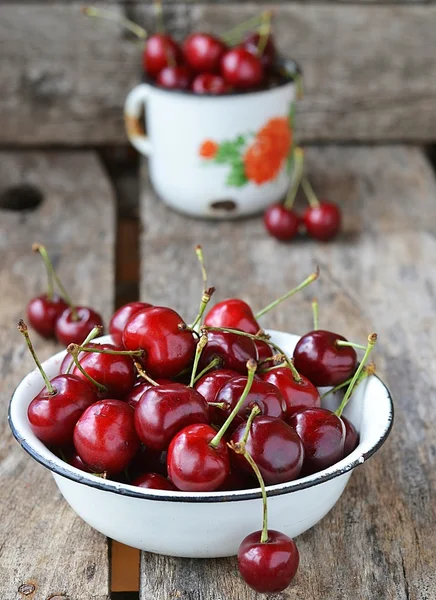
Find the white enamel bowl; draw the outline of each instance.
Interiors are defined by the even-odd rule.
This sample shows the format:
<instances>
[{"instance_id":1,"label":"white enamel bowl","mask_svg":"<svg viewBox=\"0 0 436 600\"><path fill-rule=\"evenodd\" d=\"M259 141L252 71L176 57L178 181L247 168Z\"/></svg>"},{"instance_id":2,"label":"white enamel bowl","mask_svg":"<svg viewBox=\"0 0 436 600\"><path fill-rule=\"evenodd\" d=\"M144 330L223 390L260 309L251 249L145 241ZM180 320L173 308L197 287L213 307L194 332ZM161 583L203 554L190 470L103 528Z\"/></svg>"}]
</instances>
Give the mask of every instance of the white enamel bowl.
<instances>
[{"instance_id":1,"label":"white enamel bowl","mask_svg":"<svg viewBox=\"0 0 436 600\"><path fill-rule=\"evenodd\" d=\"M261 498L259 489L208 493L190 493L149 490L102 479L74 468L57 457L40 442L32 432L27 419L27 408L32 399L42 388L43 383L38 371L33 371L24 378L17 388L10 402L9 421L15 438L34 459L50 470L63 496L77 514L94 528L113 539L136 548L167 555L187 557L218 557L235 555L242 539L251 532L261 528ZM322 472L294 481L268 487L269 527L295 537L312 527L328 513L339 499L355 467L363 463L379 449L389 434L393 423L393 403L387 387L377 376L372 376L359 385L344 413L354 423L360 434L360 442L357 448L346 458ZM273 340L291 355L299 336L270 330ZM56 375L65 352L60 352L46 361L43 366L51 378ZM330 396L325 406L331 409L337 407L338 399ZM110 341L108 336L99 341Z\"/></svg>"}]
</instances>

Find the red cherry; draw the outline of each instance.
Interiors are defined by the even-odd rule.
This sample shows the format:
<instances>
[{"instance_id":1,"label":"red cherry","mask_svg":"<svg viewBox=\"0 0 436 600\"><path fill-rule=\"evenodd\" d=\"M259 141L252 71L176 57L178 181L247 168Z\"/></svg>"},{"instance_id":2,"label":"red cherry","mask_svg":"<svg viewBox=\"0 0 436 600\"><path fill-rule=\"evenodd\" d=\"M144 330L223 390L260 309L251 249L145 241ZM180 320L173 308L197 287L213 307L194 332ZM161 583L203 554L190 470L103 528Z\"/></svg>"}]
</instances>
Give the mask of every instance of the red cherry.
<instances>
[{"instance_id":1,"label":"red cherry","mask_svg":"<svg viewBox=\"0 0 436 600\"><path fill-rule=\"evenodd\" d=\"M219 75L211 73L199 73L195 78L192 84L192 91L197 94L214 94L218 95L228 93L231 89L227 82Z\"/></svg>"},{"instance_id":2,"label":"red cherry","mask_svg":"<svg viewBox=\"0 0 436 600\"><path fill-rule=\"evenodd\" d=\"M131 481L135 479L144 473L157 473L166 478L167 476L167 451L156 451L141 445L138 451L129 466L128 470Z\"/></svg>"},{"instance_id":3,"label":"red cherry","mask_svg":"<svg viewBox=\"0 0 436 600\"><path fill-rule=\"evenodd\" d=\"M69 460L69 464L74 467L88 473L92 473L92 471L83 461L77 453L78 452L74 452L70 458Z\"/></svg>"},{"instance_id":4,"label":"red cherry","mask_svg":"<svg viewBox=\"0 0 436 600\"><path fill-rule=\"evenodd\" d=\"M255 478L247 473L236 470L232 470L227 478L223 484L219 487L217 491L233 491L247 489L252 489L258 487L258 485Z\"/></svg>"},{"instance_id":5,"label":"red cherry","mask_svg":"<svg viewBox=\"0 0 436 600\"><path fill-rule=\"evenodd\" d=\"M123 344L129 350L143 349L146 353L144 363L148 374L154 378L158 377L171 378L176 376L191 364L195 353L196 342L191 331L184 329L186 325L182 319L174 310L164 307L150 307L139 312L132 316L127 323L123 335Z\"/></svg>"},{"instance_id":6,"label":"red cherry","mask_svg":"<svg viewBox=\"0 0 436 600\"><path fill-rule=\"evenodd\" d=\"M304 335L298 342L294 350L294 364L298 372L305 376L316 386L335 386L349 379L354 373L357 363L357 356L353 347L347 346L341 346L336 343L338 340L347 341L343 336L324 330L315 330Z\"/></svg>"},{"instance_id":7,"label":"red cherry","mask_svg":"<svg viewBox=\"0 0 436 600\"><path fill-rule=\"evenodd\" d=\"M236 427L247 420L254 406L256 405L261 409L261 414L279 418L284 418L286 411L286 403L281 393L276 386L264 381L254 380L250 390L237 415L232 422L232 430L236 429ZM222 425L232 411L242 395L248 380L247 376L238 376L225 383L217 393L215 401L226 405L226 409L216 409L217 424Z\"/></svg>"},{"instance_id":8,"label":"red cherry","mask_svg":"<svg viewBox=\"0 0 436 600\"><path fill-rule=\"evenodd\" d=\"M256 335L261 328L256 319L250 306L242 300L237 298L232 298L224 300L213 306L206 316L204 322L206 326L213 327L221 327L235 329L251 334Z\"/></svg>"},{"instance_id":9,"label":"red cherry","mask_svg":"<svg viewBox=\"0 0 436 600\"><path fill-rule=\"evenodd\" d=\"M183 43L183 51L185 59L188 64L194 71L199 72L212 73L219 72L221 59L227 48L223 41L209 34L196 32L188 36Z\"/></svg>"},{"instance_id":10,"label":"red cherry","mask_svg":"<svg viewBox=\"0 0 436 600\"><path fill-rule=\"evenodd\" d=\"M167 66L180 63L182 58L181 50L171 36L165 34L157 33L149 37L144 48L143 59L143 65L144 69L149 76L153 78L157 77L161 70Z\"/></svg>"},{"instance_id":11,"label":"red cherry","mask_svg":"<svg viewBox=\"0 0 436 600\"><path fill-rule=\"evenodd\" d=\"M168 449L167 463L169 478L179 490L196 492L211 491L218 489L226 480L230 472L230 465L228 449L225 440L221 439L216 448L210 445L217 432L209 424L196 424L189 425L177 433L173 439Z\"/></svg>"},{"instance_id":12,"label":"red cherry","mask_svg":"<svg viewBox=\"0 0 436 600\"><path fill-rule=\"evenodd\" d=\"M144 392L151 388L155 386L151 383L142 379L136 383L130 391L123 399L135 409ZM172 383L172 381L167 379L157 379L155 383L161 384L165 384Z\"/></svg>"},{"instance_id":13,"label":"red cherry","mask_svg":"<svg viewBox=\"0 0 436 600\"><path fill-rule=\"evenodd\" d=\"M210 362L216 358L221 359L221 363L218 368L228 369L245 374L247 370L246 363L251 358L257 360L257 351L252 339L234 333L217 331L208 331L208 341L201 355L199 363L200 369L204 369Z\"/></svg>"},{"instance_id":14,"label":"red cherry","mask_svg":"<svg viewBox=\"0 0 436 600\"><path fill-rule=\"evenodd\" d=\"M251 456L257 465L265 482L269 485L290 481L299 477L303 465L304 455L303 443L295 431L283 421L277 418L262 415L253 419L246 444L246 450ZM235 468L252 473L252 468L243 455L232 453L231 458ZM230 438L233 443L240 443L245 433L246 424L242 423L236 430Z\"/></svg>"},{"instance_id":15,"label":"red cherry","mask_svg":"<svg viewBox=\"0 0 436 600\"><path fill-rule=\"evenodd\" d=\"M39 333L42 337L47 338L54 337L56 321L68 306L64 299L57 294L53 294L50 299L47 293L30 300L27 306L27 317L29 322L33 329Z\"/></svg>"},{"instance_id":16,"label":"red cherry","mask_svg":"<svg viewBox=\"0 0 436 600\"><path fill-rule=\"evenodd\" d=\"M258 593L277 593L286 589L296 574L299 563L299 553L294 541L283 533L273 530L268 530L268 539L264 544L260 541L262 531L257 531L244 538L238 550L238 568L245 582Z\"/></svg>"},{"instance_id":17,"label":"red cherry","mask_svg":"<svg viewBox=\"0 0 436 600\"><path fill-rule=\"evenodd\" d=\"M94 327L103 325L102 316L92 309L84 306L76 306L74 309L68 308L63 312L56 322L55 333L57 340L62 344L67 346L71 343L80 344L88 335Z\"/></svg>"},{"instance_id":18,"label":"red cherry","mask_svg":"<svg viewBox=\"0 0 436 600\"><path fill-rule=\"evenodd\" d=\"M131 356L125 355L106 354L97 352L84 352L79 360L82 367L89 376L108 389L104 394L107 397L122 399L132 390L135 382L136 376ZM98 348L104 350L119 351L123 349L111 344L101 344ZM72 373L79 378L86 380L85 375L75 366Z\"/></svg>"},{"instance_id":19,"label":"red cherry","mask_svg":"<svg viewBox=\"0 0 436 600\"><path fill-rule=\"evenodd\" d=\"M136 406L134 420L137 433L141 441L149 448L157 450L165 450L176 433L188 425L195 423L209 423L208 405L204 398L194 389L179 383L172 383L152 387L145 392Z\"/></svg>"},{"instance_id":20,"label":"red cherry","mask_svg":"<svg viewBox=\"0 0 436 600\"><path fill-rule=\"evenodd\" d=\"M67 352L62 361L59 371L60 374L66 374L71 365L70 373L73 369L74 365L74 360L71 354ZM100 345L91 342L86 344L86 348L100 347ZM81 364L81 360L86 354L86 352L80 352L78 356L79 361Z\"/></svg>"},{"instance_id":21,"label":"red cherry","mask_svg":"<svg viewBox=\"0 0 436 600\"><path fill-rule=\"evenodd\" d=\"M346 431L345 435L344 452L344 457L348 456L359 444L359 434L356 429L354 425L347 419L343 416L340 416L345 426L345 431Z\"/></svg>"},{"instance_id":22,"label":"red cherry","mask_svg":"<svg viewBox=\"0 0 436 600\"><path fill-rule=\"evenodd\" d=\"M122 335L126 324L130 317L143 309L151 306L150 304L142 302L131 302L120 307L113 315L109 324L109 332L112 337L113 342L118 345L122 346Z\"/></svg>"},{"instance_id":23,"label":"red cherry","mask_svg":"<svg viewBox=\"0 0 436 600\"><path fill-rule=\"evenodd\" d=\"M286 405L286 412L288 417L294 413L305 408L320 407L321 401L319 393L317 389L308 379L301 375L301 381L296 381L291 371L288 367L278 367L268 372L261 374L262 380L272 384L278 388L283 395Z\"/></svg>"},{"instance_id":24,"label":"red cherry","mask_svg":"<svg viewBox=\"0 0 436 600\"><path fill-rule=\"evenodd\" d=\"M219 369L206 374L200 379L196 383L194 387L206 400L208 402L214 402L218 392L224 384L238 375L238 373L234 371L226 369Z\"/></svg>"},{"instance_id":25,"label":"red cherry","mask_svg":"<svg viewBox=\"0 0 436 600\"><path fill-rule=\"evenodd\" d=\"M306 211L303 218L307 233L314 238L323 241L327 241L335 237L339 232L341 225L341 213L339 207L335 204L323 201L322 200L318 206L309 207Z\"/></svg>"},{"instance_id":26,"label":"red cherry","mask_svg":"<svg viewBox=\"0 0 436 600\"><path fill-rule=\"evenodd\" d=\"M258 340L253 340L258 354L258 361L261 362L274 355L271 346L269 346L266 342Z\"/></svg>"},{"instance_id":27,"label":"red cherry","mask_svg":"<svg viewBox=\"0 0 436 600\"><path fill-rule=\"evenodd\" d=\"M36 395L29 405L27 413L30 426L35 436L47 445L64 446L73 443L73 433L76 423L87 408L98 400L97 392L86 382L72 375L60 375L49 380L54 391L52 395L46 386Z\"/></svg>"},{"instance_id":28,"label":"red cherry","mask_svg":"<svg viewBox=\"0 0 436 600\"><path fill-rule=\"evenodd\" d=\"M159 73L156 80L159 86L169 89L175 89L186 90L190 88L192 77L187 67L182 65L180 66L168 66L163 68Z\"/></svg>"},{"instance_id":29,"label":"red cherry","mask_svg":"<svg viewBox=\"0 0 436 600\"><path fill-rule=\"evenodd\" d=\"M125 469L133 458L139 447L139 440L135 431L133 417L135 411L126 403L116 399L105 399L90 406L82 415L78 421L74 430L74 446L81 459L96 473L105 472L109 475L116 475Z\"/></svg>"},{"instance_id":30,"label":"red cherry","mask_svg":"<svg viewBox=\"0 0 436 600\"><path fill-rule=\"evenodd\" d=\"M273 204L264 212L264 223L267 230L272 236L282 241L287 241L293 239L298 234L300 223L300 219L296 213L288 209L283 204Z\"/></svg>"},{"instance_id":31,"label":"red cherry","mask_svg":"<svg viewBox=\"0 0 436 600\"><path fill-rule=\"evenodd\" d=\"M260 41L261 36L257 31L248 36L242 44L243 47L255 56L259 58L265 70L269 70L273 67L276 57L276 49L272 34L270 33L267 37L266 43ZM259 55L259 46L263 45L263 50L261 55Z\"/></svg>"},{"instance_id":32,"label":"red cherry","mask_svg":"<svg viewBox=\"0 0 436 600\"><path fill-rule=\"evenodd\" d=\"M168 479L159 474L155 473L146 473L139 476L133 481L131 485L149 489L156 489L172 491L176 491L178 489Z\"/></svg>"},{"instance_id":33,"label":"red cherry","mask_svg":"<svg viewBox=\"0 0 436 600\"><path fill-rule=\"evenodd\" d=\"M263 82L263 69L261 61L255 56L243 47L236 47L226 52L223 56L221 62L221 73L224 79L233 87L241 89L245 89L258 86Z\"/></svg>"},{"instance_id":34,"label":"red cherry","mask_svg":"<svg viewBox=\"0 0 436 600\"><path fill-rule=\"evenodd\" d=\"M323 408L309 408L296 413L288 420L292 428L293 427L300 437L303 443L305 451L304 468L304 474L311 474L322 470L334 464L344 458L345 426L343 421L332 412Z\"/></svg>"}]
</instances>

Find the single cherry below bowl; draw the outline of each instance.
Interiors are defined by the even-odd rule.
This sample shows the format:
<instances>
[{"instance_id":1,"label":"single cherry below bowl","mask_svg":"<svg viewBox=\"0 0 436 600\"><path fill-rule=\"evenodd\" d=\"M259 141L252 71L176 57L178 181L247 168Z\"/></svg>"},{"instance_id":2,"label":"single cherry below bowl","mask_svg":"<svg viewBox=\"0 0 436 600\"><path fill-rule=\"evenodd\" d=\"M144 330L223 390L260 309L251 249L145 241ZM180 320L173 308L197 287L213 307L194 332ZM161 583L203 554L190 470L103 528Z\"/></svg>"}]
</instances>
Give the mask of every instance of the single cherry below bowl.
<instances>
[{"instance_id":1,"label":"single cherry below bowl","mask_svg":"<svg viewBox=\"0 0 436 600\"><path fill-rule=\"evenodd\" d=\"M69 307L63 298L54 293L50 298L47 293L30 300L27 306L27 319L32 328L40 335L45 338L49 338L54 337L56 323L61 314Z\"/></svg>"}]
</instances>

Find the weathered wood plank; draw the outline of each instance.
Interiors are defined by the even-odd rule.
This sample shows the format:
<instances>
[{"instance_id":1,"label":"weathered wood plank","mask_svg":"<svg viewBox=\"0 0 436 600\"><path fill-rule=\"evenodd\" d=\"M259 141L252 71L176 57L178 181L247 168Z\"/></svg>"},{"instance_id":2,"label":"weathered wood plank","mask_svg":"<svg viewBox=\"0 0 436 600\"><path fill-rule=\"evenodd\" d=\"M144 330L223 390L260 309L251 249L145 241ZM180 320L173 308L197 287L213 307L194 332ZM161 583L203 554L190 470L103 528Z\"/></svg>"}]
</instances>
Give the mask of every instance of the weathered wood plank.
<instances>
[{"instance_id":1,"label":"weathered wood plank","mask_svg":"<svg viewBox=\"0 0 436 600\"><path fill-rule=\"evenodd\" d=\"M109 567L107 540L77 517L61 497L49 472L35 463L14 441L7 425L7 409L10 396L21 378L35 366L16 328L16 321L25 314L27 300L46 289L44 271L38 257L31 253L31 243L35 241L46 243L66 285L79 303L90 303L108 319L112 308L114 285L114 197L109 183L96 155L92 152L43 153L39 152L13 153L1 152L0 157L0 207L4 200L6 191L26 183L40 190L44 197L42 204L33 211L16 212L0 209L0 279L2 286L0 306L0 475L2 482L0 493L0 599L5 600L27 599L44 600L53 596L73 600L107 600L109 592ZM35 346L41 358L46 358L60 347L52 343L45 342L35 334ZM25 585L34 587L34 594L23 594L26 589Z\"/></svg>"},{"instance_id":2,"label":"weathered wood plank","mask_svg":"<svg viewBox=\"0 0 436 600\"><path fill-rule=\"evenodd\" d=\"M283 53L298 60L304 68L306 95L299 107L298 134L303 141L356 140L417 140L430 141L436 139L436 115L433 109L436 99L436 65L433 54L435 35L436 8L434 4L354 4L314 3L307 7L296 1L277 5L276 38ZM139 81L141 74L140 48L114 23L83 18L79 2L57 5L23 3L0 4L0 37L2 44L0 63L0 117L2 121L0 144L29 145L52 143L64 145L126 143L122 115L123 102L128 90ZM226 30L259 10L259 5L254 3L198 4L191 3L166 6L168 26L181 36L192 28L208 28L218 33ZM108 2L107 7L127 14L150 28L154 27L151 6L136 2L124 4Z\"/></svg>"},{"instance_id":3,"label":"weathered wood plank","mask_svg":"<svg viewBox=\"0 0 436 600\"><path fill-rule=\"evenodd\" d=\"M217 287L217 300L236 295L250 301L258 309L308 274L316 262L322 269L319 283L265 318L264 326L302 333L312 326L309 299L316 292L320 302L321 325L346 334L350 339L363 340L372 329L379 333L380 346L375 357L379 371L390 385L396 404L396 426L388 443L368 465L356 471L339 503L321 523L298 539L302 564L293 585L277 597L283 600L301 600L309 598L375 600L422 600L436 597L436 580L432 564L436 555L434 437L436 376L431 368L436 347L435 297L436 275L431 262L436 251L436 181L430 166L420 149L390 146L365 148L331 146L307 149L307 169L318 192L342 205L345 217L345 231L335 243L323 244L304 239L282 245L266 235L260 218L228 223L192 221L168 210L149 190L144 166L142 202L142 299L173 305L191 320L198 302L200 279L193 250L194 243L203 243L212 283ZM226 598L261 600L237 578L234 558L218 561L173 560L144 553L142 561L142 600L162 600L175 597L185 600L215 600Z\"/></svg>"}]
</instances>

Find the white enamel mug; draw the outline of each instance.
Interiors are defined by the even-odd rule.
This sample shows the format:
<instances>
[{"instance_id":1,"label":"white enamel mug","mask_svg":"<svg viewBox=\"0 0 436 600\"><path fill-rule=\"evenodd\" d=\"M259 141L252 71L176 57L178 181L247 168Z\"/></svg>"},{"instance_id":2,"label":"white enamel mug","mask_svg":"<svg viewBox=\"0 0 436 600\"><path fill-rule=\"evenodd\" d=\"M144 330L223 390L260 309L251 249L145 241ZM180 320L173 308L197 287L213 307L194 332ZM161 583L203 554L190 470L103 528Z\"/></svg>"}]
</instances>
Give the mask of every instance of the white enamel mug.
<instances>
[{"instance_id":1,"label":"white enamel mug","mask_svg":"<svg viewBox=\"0 0 436 600\"><path fill-rule=\"evenodd\" d=\"M172 208L195 217L218 218L234 218L259 212L286 195L292 169L293 133L296 95L296 67L294 62L284 63L287 75L273 88L245 93L239 92L222 95L198 95L188 91L169 90L160 88L152 82L140 84L128 94L125 104L125 120L128 137L135 148L149 159L149 173L152 184L159 197ZM148 136L145 134L141 119L145 109Z\"/></svg>"}]
</instances>

